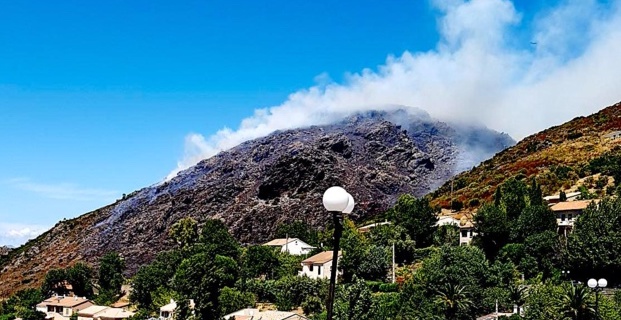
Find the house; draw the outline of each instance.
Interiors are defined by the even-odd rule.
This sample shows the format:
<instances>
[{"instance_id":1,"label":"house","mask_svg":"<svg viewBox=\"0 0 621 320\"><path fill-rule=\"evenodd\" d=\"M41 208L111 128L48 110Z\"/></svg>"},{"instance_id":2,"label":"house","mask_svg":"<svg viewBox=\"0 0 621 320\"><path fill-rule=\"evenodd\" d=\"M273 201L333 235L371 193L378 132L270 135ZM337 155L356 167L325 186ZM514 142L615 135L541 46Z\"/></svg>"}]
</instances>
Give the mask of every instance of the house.
<instances>
[{"instance_id":1,"label":"house","mask_svg":"<svg viewBox=\"0 0 621 320\"><path fill-rule=\"evenodd\" d=\"M78 312L78 320L123 320L128 318L134 315L134 313L121 308L116 308L112 307L102 306L93 305Z\"/></svg>"},{"instance_id":2,"label":"house","mask_svg":"<svg viewBox=\"0 0 621 320\"><path fill-rule=\"evenodd\" d=\"M160 307L160 315L159 319L163 320L168 319L173 319L173 316L175 311L177 307L177 303L172 299L170 299L170 303ZM195 305L194 300L190 299L189 304L190 309L194 309Z\"/></svg>"},{"instance_id":3,"label":"house","mask_svg":"<svg viewBox=\"0 0 621 320\"><path fill-rule=\"evenodd\" d=\"M556 194L556 195L547 196L542 198L549 204L547 205L552 205L561 202L560 199L560 194ZM566 193L566 201L573 201L577 199L577 197L582 193L578 192L570 192Z\"/></svg>"},{"instance_id":4,"label":"house","mask_svg":"<svg viewBox=\"0 0 621 320\"><path fill-rule=\"evenodd\" d=\"M291 312L279 311L277 310L261 311L258 309L250 308L246 308L248 309L243 309L224 316L223 318L226 320L303 320L308 318L298 314Z\"/></svg>"},{"instance_id":5,"label":"house","mask_svg":"<svg viewBox=\"0 0 621 320\"><path fill-rule=\"evenodd\" d=\"M301 262L302 267L302 271L298 272L300 276L307 276L313 279L330 279L331 275L330 273L333 263L333 251L325 251L306 259ZM339 251L339 259L343 253L340 252ZM337 269L337 275L340 275L340 273Z\"/></svg>"},{"instance_id":6,"label":"house","mask_svg":"<svg viewBox=\"0 0 621 320\"><path fill-rule=\"evenodd\" d=\"M384 222L374 223L363 226L358 228L358 231L361 232L368 232L372 230L373 228L384 225L389 225L392 223L387 221L386 221Z\"/></svg>"},{"instance_id":7,"label":"house","mask_svg":"<svg viewBox=\"0 0 621 320\"><path fill-rule=\"evenodd\" d=\"M281 252L287 252L293 255L302 255L309 254L315 247L312 246L297 238L282 238L280 239L275 239L271 241L264 244L265 246L269 246L279 248Z\"/></svg>"},{"instance_id":8,"label":"house","mask_svg":"<svg viewBox=\"0 0 621 320\"><path fill-rule=\"evenodd\" d=\"M75 313L76 313L95 304L84 297L71 296L53 296L36 305L36 310L45 313L48 319L67 320Z\"/></svg>"},{"instance_id":9,"label":"house","mask_svg":"<svg viewBox=\"0 0 621 320\"><path fill-rule=\"evenodd\" d=\"M439 227L440 226L448 225L452 225L459 226L460 220L457 219L451 216L440 216L438 220L435 225Z\"/></svg>"},{"instance_id":10,"label":"house","mask_svg":"<svg viewBox=\"0 0 621 320\"><path fill-rule=\"evenodd\" d=\"M460 235L459 244L462 245L469 245L472 240L472 239L476 234L474 231L474 225L471 220L467 219L464 215L460 220L459 225L460 231Z\"/></svg>"},{"instance_id":11,"label":"house","mask_svg":"<svg viewBox=\"0 0 621 320\"><path fill-rule=\"evenodd\" d=\"M549 208L556 214L558 229L559 233L565 235L573 229L573 226L576 219L589 205L592 202L598 200L576 200L578 201L561 202L557 203Z\"/></svg>"}]
</instances>

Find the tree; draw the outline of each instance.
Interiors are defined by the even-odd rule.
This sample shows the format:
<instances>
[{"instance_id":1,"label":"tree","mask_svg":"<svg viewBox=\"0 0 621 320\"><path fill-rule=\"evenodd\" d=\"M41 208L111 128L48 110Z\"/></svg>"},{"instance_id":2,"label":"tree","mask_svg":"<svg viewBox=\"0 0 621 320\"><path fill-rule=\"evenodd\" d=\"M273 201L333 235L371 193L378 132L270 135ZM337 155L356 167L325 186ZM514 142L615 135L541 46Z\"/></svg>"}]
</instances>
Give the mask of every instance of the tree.
<instances>
[{"instance_id":1,"label":"tree","mask_svg":"<svg viewBox=\"0 0 621 320\"><path fill-rule=\"evenodd\" d=\"M515 283L514 283L508 287L509 293L509 298L512 303L517 307L518 311L522 309L522 307L525 303L528 295L528 290L526 286Z\"/></svg>"},{"instance_id":2,"label":"tree","mask_svg":"<svg viewBox=\"0 0 621 320\"><path fill-rule=\"evenodd\" d=\"M486 204L479 209L478 213L474 216L475 224L475 230L477 234L474 238L473 243L483 249L488 259L493 260L501 248L508 243L510 236L510 223L508 220L507 213L497 206Z\"/></svg>"},{"instance_id":3,"label":"tree","mask_svg":"<svg viewBox=\"0 0 621 320\"><path fill-rule=\"evenodd\" d=\"M562 189L559 194L559 200L560 202L564 202L567 201L567 197L565 192Z\"/></svg>"},{"instance_id":4,"label":"tree","mask_svg":"<svg viewBox=\"0 0 621 320\"><path fill-rule=\"evenodd\" d=\"M154 305L154 293L164 290L172 288L170 280L174 276L177 269L183 259L183 255L178 251L165 251L156 256L154 260L151 264L141 267L133 278L132 289L130 296L130 301L138 305L138 308L153 311L161 305Z\"/></svg>"},{"instance_id":5,"label":"tree","mask_svg":"<svg viewBox=\"0 0 621 320\"><path fill-rule=\"evenodd\" d=\"M433 235L437 228L436 224L438 220L437 216L439 210L432 208L427 198L418 199L410 195L406 194L399 197L398 201L393 208L389 210L389 214L392 218L395 224L403 226L413 241L415 241L416 247L421 248L427 247L431 245L433 241Z\"/></svg>"},{"instance_id":6,"label":"tree","mask_svg":"<svg viewBox=\"0 0 621 320\"><path fill-rule=\"evenodd\" d=\"M65 295L69 292L66 287L67 281L67 273L65 269L52 269L47 272L45 277L41 288L41 292L46 296L50 296L55 294L60 295Z\"/></svg>"},{"instance_id":7,"label":"tree","mask_svg":"<svg viewBox=\"0 0 621 320\"><path fill-rule=\"evenodd\" d=\"M526 206L526 187L523 181L512 178L504 182L502 186L502 204L507 217L510 220L514 220L518 218L522 211Z\"/></svg>"},{"instance_id":8,"label":"tree","mask_svg":"<svg viewBox=\"0 0 621 320\"><path fill-rule=\"evenodd\" d=\"M256 246L251 246L247 248L242 256L242 270L244 278L252 278L264 275L268 278L272 278L277 275L276 273L279 266L279 262L278 255L274 248L267 246L258 245Z\"/></svg>"},{"instance_id":9,"label":"tree","mask_svg":"<svg viewBox=\"0 0 621 320\"><path fill-rule=\"evenodd\" d=\"M569 286L565 286L565 290L562 295L560 301L559 312L567 318L573 320L589 320L594 318L595 314L594 304L591 299L591 293L589 288L583 285L573 285Z\"/></svg>"},{"instance_id":10,"label":"tree","mask_svg":"<svg viewBox=\"0 0 621 320\"><path fill-rule=\"evenodd\" d=\"M73 291L75 295L90 298L93 296L92 280L93 276L93 271L91 267L86 264L82 262L77 262L74 266L68 269L66 273L67 277L67 281L72 285Z\"/></svg>"},{"instance_id":11,"label":"tree","mask_svg":"<svg viewBox=\"0 0 621 320\"><path fill-rule=\"evenodd\" d=\"M256 300L252 293L245 292L241 292L235 289L227 287L223 287L218 298L219 302L220 310L220 315L225 315L236 311L241 309L254 307Z\"/></svg>"},{"instance_id":12,"label":"tree","mask_svg":"<svg viewBox=\"0 0 621 320\"><path fill-rule=\"evenodd\" d=\"M174 239L177 244L179 244L182 249L187 249L198 241L199 236L198 227L198 223L194 219L190 217L186 217L178 221L172 225L169 232L169 236Z\"/></svg>"},{"instance_id":13,"label":"tree","mask_svg":"<svg viewBox=\"0 0 621 320\"><path fill-rule=\"evenodd\" d=\"M371 245L367 250L364 258L358 269L358 275L362 278L366 280L381 280L386 278L388 269L389 269L391 260L391 255L390 250L386 247L381 246Z\"/></svg>"},{"instance_id":14,"label":"tree","mask_svg":"<svg viewBox=\"0 0 621 320\"><path fill-rule=\"evenodd\" d=\"M239 258L240 252L240 248L237 242L230 234L227 228L222 221L215 219L208 219L202 227L200 241L202 245L202 249L211 254L212 255L220 255L232 258L236 260Z\"/></svg>"},{"instance_id":15,"label":"tree","mask_svg":"<svg viewBox=\"0 0 621 320\"><path fill-rule=\"evenodd\" d=\"M516 241L520 242L532 235L547 231L556 231L557 227L556 214L545 205L537 205L535 206L530 206L525 208L517 221L516 233L513 238Z\"/></svg>"},{"instance_id":16,"label":"tree","mask_svg":"<svg viewBox=\"0 0 621 320\"><path fill-rule=\"evenodd\" d=\"M531 185L529 189L528 188L529 201L529 205L532 206L540 206L544 204L543 200L543 196L542 192L541 187L537 182L535 178L533 176Z\"/></svg>"},{"instance_id":17,"label":"tree","mask_svg":"<svg viewBox=\"0 0 621 320\"><path fill-rule=\"evenodd\" d=\"M451 283L447 283L437 290L435 302L443 306L446 319L458 319L458 314L463 313L468 313L474 303L470 299L465 286L462 286Z\"/></svg>"},{"instance_id":18,"label":"tree","mask_svg":"<svg viewBox=\"0 0 621 320\"><path fill-rule=\"evenodd\" d=\"M123 272L125 268L125 263L118 253L114 252L109 252L103 256L100 262L98 284L99 282L100 291L108 292L113 295L117 295L121 293L121 289L124 281Z\"/></svg>"},{"instance_id":19,"label":"tree","mask_svg":"<svg viewBox=\"0 0 621 320\"><path fill-rule=\"evenodd\" d=\"M334 305L334 319L339 320L372 320L370 313L373 302L371 293L365 282L361 279L354 277L351 284L339 288L336 295Z\"/></svg>"},{"instance_id":20,"label":"tree","mask_svg":"<svg viewBox=\"0 0 621 320\"><path fill-rule=\"evenodd\" d=\"M541 272L544 278L547 278L551 276L554 269L561 264L561 259L560 252L561 244L558 233L549 230L541 233L534 234L526 238L524 245L526 256L533 257L533 260L537 262L536 268L530 268L522 271L530 276L534 276L537 272Z\"/></svg>"},{"instance_id":21,"label":"tree","mask_svg":"<svg viewBox=\"0 0 621 320\"><path fill-rule=\"evenodd\" d=\"M433 236L433 244L437 246L448 245L454 246L458 246L460 237L459 232L459 227L455 225L449 225L445 225L439 226Z\"/></svg>"},{"instance_id":22,"label":"tree","mask_svg":"<svg viewBox=\"0 0 621 320\"><path fill-rule=\"evenodd\" d=\"M201 319L210 320L219 318L221 310L219 303L219 299L220 289L227 286L232 287L237 279L238 269L238 265L232 258L219 255L213 256L206 253L199 253L189 258L183 260L177 269L173 278L173 287L185 300L194 299L196 315Z\"/></svg>"}]
</instances>

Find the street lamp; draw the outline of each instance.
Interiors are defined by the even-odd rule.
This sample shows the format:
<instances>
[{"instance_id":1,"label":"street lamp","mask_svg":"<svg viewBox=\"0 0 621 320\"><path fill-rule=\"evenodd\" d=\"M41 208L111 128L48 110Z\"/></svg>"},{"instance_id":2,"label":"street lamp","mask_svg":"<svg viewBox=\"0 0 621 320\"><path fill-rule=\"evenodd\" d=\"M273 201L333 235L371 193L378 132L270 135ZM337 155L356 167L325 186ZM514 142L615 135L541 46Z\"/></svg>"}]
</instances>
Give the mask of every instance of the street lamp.
<instances>
[{"instance_id":1,"label":"street lamp","mask_svg":"<svg viewBox=\"0 0 621 320\"><path fill-rule=\"evenodd\" d=\"M353 197L342 188L337 186L328 188L324 193L323 198L323 204L326 209L332 213L334 225L334 234L333 255L331 273L327 305L327 320L333 320L333 307L338 264L338 257L340 241L343 227L342 224L342 213L352 213L355 203Z\"/></svg>"},{"instance_id":2,"label":"street lamp","mask_svg":"<svg viewBox=\"0 0 621 320\"><path fill-rule=\"evenodd\" d=\"M596 319L600 320L599 319L599 313L598 304L599 292L603 290L607 285L607 280L603 278L597 280L593 278L590 278L587 283L588 287L589 287L595 291L596 297L596 304L595 308L596 314Z\"/></svg>"}]
</instances>

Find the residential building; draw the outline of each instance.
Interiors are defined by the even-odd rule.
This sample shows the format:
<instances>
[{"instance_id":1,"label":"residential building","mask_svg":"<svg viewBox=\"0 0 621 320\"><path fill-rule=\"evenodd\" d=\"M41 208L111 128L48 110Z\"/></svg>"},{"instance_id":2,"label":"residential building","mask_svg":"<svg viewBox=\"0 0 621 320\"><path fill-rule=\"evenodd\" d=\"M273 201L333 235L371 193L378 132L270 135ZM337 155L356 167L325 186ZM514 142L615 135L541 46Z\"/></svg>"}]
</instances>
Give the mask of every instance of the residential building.
<instances>
[{"instance_id":1,"label":"residential building","mask_svg":"<svg viewBox=\"0 0 621 320\"><path fill-rule=\"evenodd\" d=\"M224 316L223 318L226 320L304 320L308 318L292 312L288 312L275 310L260 311L262 310L251 308L243 309Z\"/></svg>"},{"instance_id":2,"label":"residential building","mask_svg":"<svg viewBox=\"0 0 621 320\"><path fill-rule=\"evenodd\" d=\"M358 231L363 232L368 232L372 230L373 228L384 225L389 225L392 223L387 221L386 221L384 222L374 223L363 226L358 228Z\"/></svg>"},{"instance_id":3,"label":"residential building","mask_svg":"<svg viewBox=\"0 0 621 320\"><path fill-rule=\"evenodd\" d=\"M331 269L333 265L333 251L325 251L306 259L301 262L302 267L302 271L298 272L300 276L307 276L313 279L330 279L331 275ZM339 251L339 259L343 253L340 252ZM340 273L337 269L337 275L340 275Z\"/></svg>"},{"instance_id":4,"label":"residential building","mask_svg":"<svg viewBox=\"0 0 621 320\"><path fill-rule=\"evenodd\" d=\"M75 313L94 305L91 301L83 297L71 296L53 296L36 305L36 310L43 312L47 315L47 318L59 320L68 320Z\"/></svg>"},{"instance_id":5,"label":"residential building","mask_svg":"<svg viewBox=\"0 0 621 320\"><path fill-rule=\"evenodd\" d=\"M438 219L437 223L436 221L436 226L452 225L459 226L460 220L457 219L451 216L440 216Z\"/></svg>"},{"instance_id":6,"label":"residential building","mask_svg":"<svg viewBox=\"0 0 621 320\"><path fill-rule=\"evenodd\" d=\"M269 246L279 248L281 252L287 252L293 255L302 255L309 254L315 247L312 246L297 238L282 238L280 239L275 239L271 241L264 244L265 246Z\"/></svg>"},{"instance_id":7,"label":"residential building","mask_svg":"<svg viewBox=\"0 0 621 320\"><path fill-rule=\"evenodd\" d=\"M560 199L560 194L555 194L557 195L546 196L542 198L548 203L548 205L552 205L561 202ZM567 192L566 195L566 200L564 201L572 201L576 200L581 193L579 192Z\"/></svg>"},{"instance_id":8,"label":"residential building","mask_svg":"<svg viewBox=\"0 0 621 320\"><path fill-rule=\"evenodd\" d=\"M559 233L565 235L573 229L574 223L579 215L588 207L590 203L598 200L576 200L578 201L558 202L549 208L556 214L558 229Z\"/></svg>"},{"instance_id":9,"label":"residential building","mask_svg":"<svg viewBox=\"0 0 621 320\"><path fill-rule=\"evenodd\" d=\"M78 312L78 320L123 320L129 318L135 314L122 308L117 308L111 307L94 305L89 307Z\"/></svg>"},{"instance_id":10,"label":"residential building","mask_svg":"<svg viewBox=\"0 0 621 320\"><path fill-rule=\"evenodd\" d=\"M474 225L471 220L467 219L465 216L460 219L459 225L460 231L460 235L459 244L462 245L469 245L472 240L472 239L476 234L474 231Z\"/></svg>"},{"instance_id":11,"label":"residential building","mask_svg":"<svg viewBox=\"0 0 621 320\"><path fill-rule=\"evenodd\" d=\"M175 311L177 307L177 302L172 299L170 299L170 303L160 307L160 319L163 320L173 319L173 316ZM190 309L194 309L195 305L194 300L190 299L189 304Z\"/></svg>"}]
</instances>

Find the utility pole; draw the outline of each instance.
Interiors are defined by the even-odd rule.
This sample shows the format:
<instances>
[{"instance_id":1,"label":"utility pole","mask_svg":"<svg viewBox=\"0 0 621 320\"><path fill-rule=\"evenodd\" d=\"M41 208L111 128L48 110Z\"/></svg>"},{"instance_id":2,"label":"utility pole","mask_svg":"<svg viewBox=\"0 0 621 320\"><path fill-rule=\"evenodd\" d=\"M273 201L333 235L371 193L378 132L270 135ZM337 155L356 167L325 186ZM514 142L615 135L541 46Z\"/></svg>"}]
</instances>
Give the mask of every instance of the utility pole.
<instances>
[{"instance_id":1,"label":"utility pole","mask_svg":"<svg viewBox=\"0 0 621 320\"><path fill-rule=\"evenodd\" d=\"M392 249L392 283L394 283L396 282L395 267L395 245L393 240Z\"/></svg>"}]
</instances>

